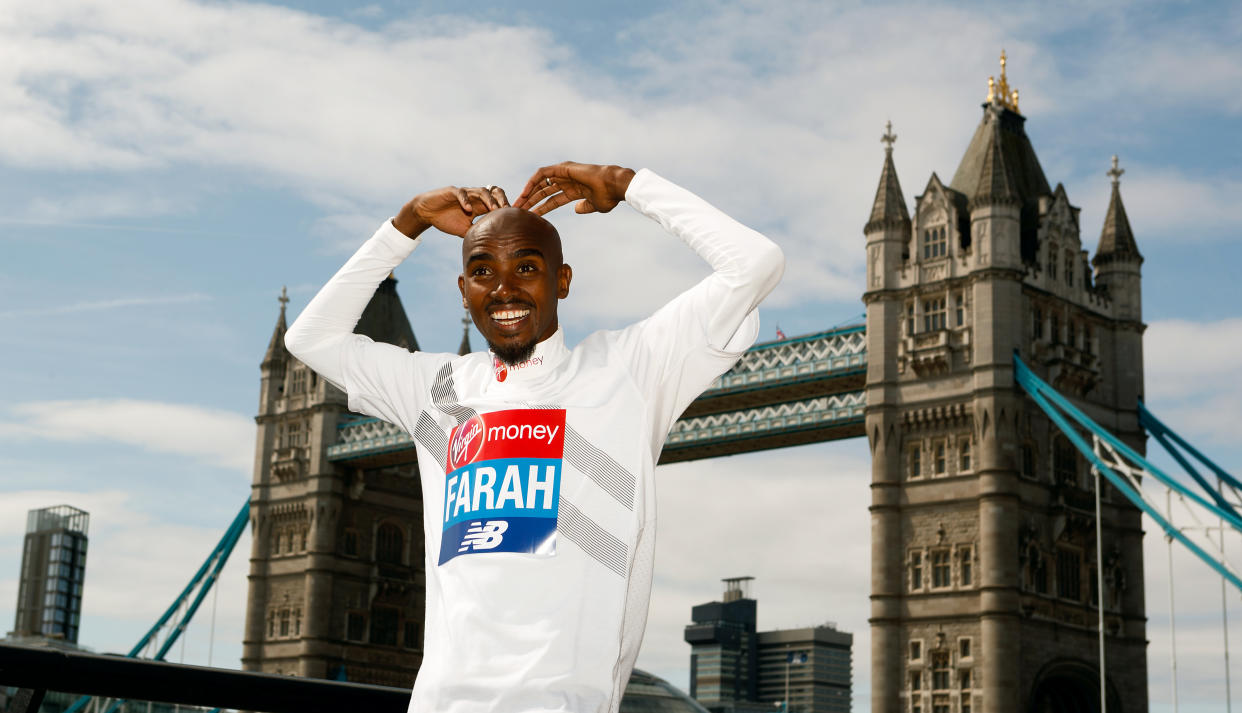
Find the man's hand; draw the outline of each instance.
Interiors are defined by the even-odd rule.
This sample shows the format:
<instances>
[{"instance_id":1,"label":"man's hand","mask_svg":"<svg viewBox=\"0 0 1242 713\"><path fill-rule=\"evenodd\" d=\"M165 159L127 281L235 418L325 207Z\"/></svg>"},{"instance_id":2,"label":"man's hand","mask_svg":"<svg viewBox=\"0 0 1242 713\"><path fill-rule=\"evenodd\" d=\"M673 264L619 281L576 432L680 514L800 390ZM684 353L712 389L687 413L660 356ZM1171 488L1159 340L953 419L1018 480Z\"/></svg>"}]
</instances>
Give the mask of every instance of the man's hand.
<instances>
[{"instance_id":1,"label":"man's hand","mask_svg":"<svg viewBox=\"0 0 1242 713\"><path fill-rule=\"evenodd\" d=\"M574 210L580 214L596 212L607 213L623 200L631 180L635 174L633 170L613 165L609 166L564 162L538 169L529 180L513 206L521 208L528 208L537 215L543 215L574 200L580 201Z\"/></svg>"},{"instance_id":2,"label":"man's hand","mask_svg":"<svg viewBox=\"0 0 1242 713\"><path fill-rule=\"evenodd\" d=\"M446 233L462 237L470 229L474 217L510 205L502 188L494 186L467 188L449 186L419 194L402 207L392 222L399 231L412 239L430 227L434 227Z\"/></svg>"}]
</instances>

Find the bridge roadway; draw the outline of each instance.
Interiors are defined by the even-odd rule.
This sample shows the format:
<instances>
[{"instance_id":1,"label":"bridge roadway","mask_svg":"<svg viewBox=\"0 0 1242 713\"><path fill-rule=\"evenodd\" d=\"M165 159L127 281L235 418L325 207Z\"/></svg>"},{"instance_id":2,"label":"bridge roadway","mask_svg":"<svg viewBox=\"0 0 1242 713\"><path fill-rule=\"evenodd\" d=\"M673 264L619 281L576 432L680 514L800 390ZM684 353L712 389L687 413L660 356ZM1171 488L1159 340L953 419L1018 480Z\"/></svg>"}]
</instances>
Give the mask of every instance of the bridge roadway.
<instances>
[{"instance_id":1,"label":"bridge roadway","mask_svg":"<svg viewBox=\"0 0 1242 713\"><path fill-rule=\"evenodd\" d=\"M866 349L865 325L856 325L758 344L746 352L733 369L718 378L683 414L673 427L660 457L661 464L862 436L864 432ZM416 459L414 442L408 433L380 419L353 417L339 423L337 443L327 448L328 460L366 469L411 463Z\"/></svg>"}]
</instances>

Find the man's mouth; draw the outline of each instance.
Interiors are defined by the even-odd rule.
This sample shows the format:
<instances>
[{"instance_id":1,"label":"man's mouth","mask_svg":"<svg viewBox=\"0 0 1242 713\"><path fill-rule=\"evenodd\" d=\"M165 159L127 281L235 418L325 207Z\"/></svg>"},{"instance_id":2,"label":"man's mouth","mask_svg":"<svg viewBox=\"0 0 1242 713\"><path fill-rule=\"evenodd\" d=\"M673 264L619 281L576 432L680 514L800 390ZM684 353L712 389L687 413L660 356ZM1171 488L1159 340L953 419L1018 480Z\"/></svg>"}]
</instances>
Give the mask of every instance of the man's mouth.
<instances>
[{"instance_id":1,"label":"man's mouth","mask_svg":"<svg viewBox=\"0 0 1242 713\"><path fill-rule=\"evenodd\" d=\"M531 310L527 308L522 308L518 309L502 309L490 313L491 319L497 324L504 327L517 325L530 314Z\"/></svg>"}]
</instances>

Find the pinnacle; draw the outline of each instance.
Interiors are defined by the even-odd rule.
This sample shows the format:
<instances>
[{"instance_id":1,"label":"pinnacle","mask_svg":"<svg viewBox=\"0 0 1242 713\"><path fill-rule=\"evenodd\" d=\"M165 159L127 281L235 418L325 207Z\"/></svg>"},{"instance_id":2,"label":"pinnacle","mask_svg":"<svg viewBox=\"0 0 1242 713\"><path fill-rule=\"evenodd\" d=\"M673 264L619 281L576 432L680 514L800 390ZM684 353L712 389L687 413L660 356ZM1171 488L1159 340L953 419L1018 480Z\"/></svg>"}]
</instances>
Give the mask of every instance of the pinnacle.
<instances>
[{"instance_id":1,"label":"pinnacle","mask_svg":"<svg viewBox=\"0 0 1242 713\"><path fill-rule=\"evenodd\" d=\"M891 130L891 121L886 126L887 130L881 141L886 144L885 152L885 160L870 217L866 230L888 223L908 224L910 219L892 157L892 145L896 139Z\"/></svg>"},{"instance_id":2,"label":"pinnacle","mask_svg":"<svg viewBox=\"0 0 1242 713\"><path fill-rule=\"evenodd\" d=\"M1113 158L1113 169L1107 173L1112 179L1112 190L1099 243L1094 262L1108 261L1121 258L1126 258L1142 260L1120 195L1119 180L1122 170L1118 169L1116 157Z\"/></svg>"}]
</instances>

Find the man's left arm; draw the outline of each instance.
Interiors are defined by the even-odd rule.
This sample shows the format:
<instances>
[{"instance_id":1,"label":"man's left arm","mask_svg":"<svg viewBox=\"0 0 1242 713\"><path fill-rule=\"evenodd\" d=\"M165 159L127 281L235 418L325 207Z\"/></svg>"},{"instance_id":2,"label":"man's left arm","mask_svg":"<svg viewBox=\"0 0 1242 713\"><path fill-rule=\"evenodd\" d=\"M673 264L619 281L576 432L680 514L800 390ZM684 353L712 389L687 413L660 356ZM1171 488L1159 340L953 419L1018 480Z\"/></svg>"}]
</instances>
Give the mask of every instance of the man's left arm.
<instances>
[{"instance_id":1,"label":"man's left arm","mask_svg":"<svg viewBox=\"0 0 1242 713\"><path fill-rule=\"evenodd\" d=\"M757 304L778 284L785 262L780 248L766 237L734 220L699 197L644 168L636 173L623 168L567 163L542 168L531 178L516 204L543 213L578 199L577 213L607 212L623 199L689 245L712 267L713 273L643 321L621 332L617 345L626 352L631 371L650 400L654 443L658 447L675 419L718 376L728 370L753 342L758 332Z\"/></svg>"}]
</instances>

